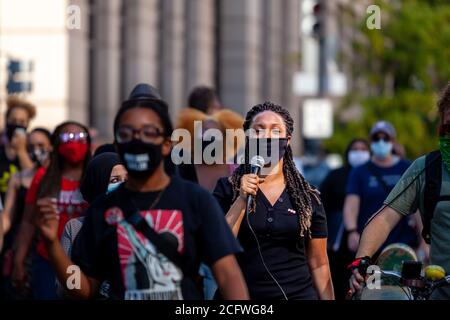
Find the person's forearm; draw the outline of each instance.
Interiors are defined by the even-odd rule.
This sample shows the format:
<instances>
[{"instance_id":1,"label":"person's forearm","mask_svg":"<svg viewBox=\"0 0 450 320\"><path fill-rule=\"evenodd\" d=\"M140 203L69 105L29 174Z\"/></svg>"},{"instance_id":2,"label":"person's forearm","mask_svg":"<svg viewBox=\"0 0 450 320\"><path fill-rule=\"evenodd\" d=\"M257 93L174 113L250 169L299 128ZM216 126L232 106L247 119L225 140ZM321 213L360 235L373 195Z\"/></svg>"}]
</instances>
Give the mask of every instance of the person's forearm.
<instances>
[{"instance_id":1,"label":"person's forearm","mask_svg":"<svg viewBox=\"0 0 450 320\"><path fill-rule=\"evenodd\" d=\"M34 165L26 150L21 150L17 153L21 170L28 169L32 169Z\"/></svg>"},{"instance_id":2,"label":"person's forearm","mask_svg":"<svg viewBox=\"0 0 450 320\"><path fill-rule=\"evenodd\" d=\"M95 294L94 289L86 275L80 270L79 274L80 276L80 288L69 288L67 283L73 275L70 271L70 267L75 265L72 261L68 256L62 247L59 241L55 241L50 243L46 242L46 246L49 256L50 262L54 268L56 274L58 279L65 291L70 297L80 299L88 299L96 295Z\"/></svg>"},{"instance_id":3,"label":"person's forearm","mask_svg":"<svg viewBox=\"0 0 450 320\"><path fill-rule=\"evenodd\" d=\"M384 215L379 214L366 226L362 234L356 257L363 257L367 256L372 257L382 245L385 242L393 227L385 218Z\"/></svg>"},{"instance_id":4,"label":"person's forearm","mask_svg":"<svg viewBox=\"0 0 450 320\"><path fill-rule=\"evenodd\" d=\"M222 298L226 300L248 300L249 296L247 286L245 280L239 267L233 256L232 256L224 258L231 261L230 257L234 260L226 266L228 267L219 267L213 266L212 270Z\"/></svg>"},{"instance_id":5,"label":"person's forearm","mask_svg":"<svg viewBox=\"0 0 450 320\"><path fill-rule=\"evenodd\" d=\"M16 213L17 191L19 187L16 175L9 180L7 192L5 197L4 208L1 217L3 225L3 235L7 234L11 226L11 222L14 218L15 213Z\"/></svg>"},{"instance_id":6,"label":"person's forearm","mask_svg":"<svg viewBox=\"0 0 450 320\"><path fill-rule=\"evenodd\" d=\"M328 262L319 267L317 267L311 270L314 285L316 289L319 296L320 300L335 300L330 268Z\"/></svg>"},{"instance_id":7,"label":"person's forearm","mask_svg":"<svg viewBox=\"0 0 450 320\"><path fill-rule=\"evenodd\" d=\"M0 230L0 232L4 235L8 232L11 226L10 221L11 221L9 217L9 213L4 211L0 213L0 224L2 224L2 230Z\"/></svg>"},{"instance_id":8,"label":"person's forearm","mask_svg":"<svg viewBox=\"0 0 450 320\"><path fill-rule=\"evenodd\" d=\"M3 244L4 235L3 228L3 213L0 213L0 253L2 252Z\"/></svg>"},{"instance_id":9,"label":"person's forearm","mask_svg":"<svg viewBox=\"0 0 450 320\"><path fill-rule=\"evenodd\" d=\"M35 232L35 228L33 224L24 218L21 224L16 239L17 246L15 252L14 259L16 263L24 264L24 263L28 253Z\"/></svg>"},{"instance_id":10,"label":"person's forearm","mask_svg":"<svg viewBox=\"0 0 450 320\"><path fill-rule=\"evenodd\" d=\"M345 203L343 212L344 224L346 230L356 230L357 228L357 222L359 213L358 212L359 208L354 204L352 200L348 201L348 199Z\"/></svg>"},{"instance_id":11,"label":"person's forearm","mask_svg":"<svg viewBox=\"0 0 450 320\"><path fill-rule=\"evenodd\" d=\"M244 217L245 209L246 204L244 199L242 197L238 197L229 210L225 217L228 224L232 230L233 234L237 237L242 221Z\"/></svg>"},{"instance_id":12,"label":"person's forearm","mask_svg":"<svg viewBox=\"0 0 450 320\"><path fill-rule=\"evenodd\" d=\"M221 295L224 300L249 300L249 296L248 293L247 288L241 274L237 275L228 275L224 277L223 283L219 284L220 290Z\"/></svg>"}]
</instances>

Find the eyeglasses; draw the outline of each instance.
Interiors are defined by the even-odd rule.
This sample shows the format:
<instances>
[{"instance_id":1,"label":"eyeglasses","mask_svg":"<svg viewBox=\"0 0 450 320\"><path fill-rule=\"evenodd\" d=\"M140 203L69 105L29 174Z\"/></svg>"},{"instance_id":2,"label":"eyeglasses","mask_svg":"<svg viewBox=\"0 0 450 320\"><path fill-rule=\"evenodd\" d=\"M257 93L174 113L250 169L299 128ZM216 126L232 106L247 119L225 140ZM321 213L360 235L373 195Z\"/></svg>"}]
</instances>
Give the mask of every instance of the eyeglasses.
<instances>
[{"instance_id":1,"label":"eyeglasses","mask_svg":"<svg viewBox=\"0 0 450 320\"><path fill-rule=\"evenodd\" d=\"M141 141L147 143L151 143L155 141L159 137L163 136L163 132L158 128L151 125L147 125L140 129L135 129L128 126L122 126L117 129L116 134L116 139L118 143L126 143L132 141L136 134L138 134Z\"/></svg>"},{"instance_id":2,"label":"eyeglasses","mask_svg":"<svg viewBox=\"0 0 450 320\"><path fill-rule=\"evenodd\" d=\"M71 141L75 141L87 143L87 134L83 132L79 132L77 133L64 133L60 134L59 138L62 143L65 143Z\"/></svg>"}]
</instances>

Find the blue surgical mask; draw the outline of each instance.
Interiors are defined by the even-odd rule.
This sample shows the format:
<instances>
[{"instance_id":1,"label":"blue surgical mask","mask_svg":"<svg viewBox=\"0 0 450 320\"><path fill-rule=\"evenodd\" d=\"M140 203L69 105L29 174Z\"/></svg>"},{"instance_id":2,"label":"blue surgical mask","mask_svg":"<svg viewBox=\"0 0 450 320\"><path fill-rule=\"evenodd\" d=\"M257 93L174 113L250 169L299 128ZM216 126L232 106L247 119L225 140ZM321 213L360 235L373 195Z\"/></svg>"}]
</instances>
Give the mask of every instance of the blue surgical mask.
<instances>
[{"instance_id":1,"label":"blue surgical mask","mask_svg":"<svg viewBox=\"0 0 450 320\"><path fill-rule=\"evenodd\" d=\"M367 162L370 158L370 153L369 151L357 150L350 150L348 156L348 161L350 165L350 166L354 167L359 166Z\"/></svg>"},{"instance_id":2,"label":"blue surgical mask","mask_svg":"<svg viewBox=\"0 0 450 320\"><path fill-rule=\"evenodd\" d=\"M123 182L121 180L120 182L112 183L109 184L107 190L107 194L108 194L116 190Z\"/></svg>"},{"instance_id":3,"label":"blue surgical mask","mask_svg":"<svg viewBox=\"0 0 450 320\"><path fill-rule=\"evenodd\" d=\"M379 141L371 143L371 149L375 157L379 159L384 159L388 157L391 153L392 152L393 144L389 142L383 140L379 140Z\"/></svg>"}]
</instances>

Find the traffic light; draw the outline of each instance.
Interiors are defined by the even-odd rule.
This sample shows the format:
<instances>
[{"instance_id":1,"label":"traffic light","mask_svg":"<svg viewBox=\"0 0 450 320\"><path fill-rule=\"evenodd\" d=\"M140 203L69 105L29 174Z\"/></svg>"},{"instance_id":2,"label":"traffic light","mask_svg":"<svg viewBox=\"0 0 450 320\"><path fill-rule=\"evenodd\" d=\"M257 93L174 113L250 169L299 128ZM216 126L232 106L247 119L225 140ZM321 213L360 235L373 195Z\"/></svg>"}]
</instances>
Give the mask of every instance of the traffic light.
<instances>
[{"instance_id":1,"label":"traffic light","mask_svg":"<svg viewBox=\"0 0 450 320\"><path fill-rule=\"evenodd\" d=\"M317 38L321 38L323 36L324 28L324 5L323 0L303 0L302 7L302 31L305 35L310 36Z\"/></svg>"},{"instance_id":2,"label":"traffic light","mask_svg":"<svg viewBox=\"0 0 450 320\"><path fill-rule=\"evenodd\" d=\"M32 81L23 81L27 78L23 76L25 75L33 70L33 63L29 61L23 61L15 59L10 59L7 66L8 75L8 79L6 87L8 94L20 93L24 92L28 92L32 91Z\"/></svg>"},{"instance_id":3,"label":"traffic light","mask_svg":"<svg viewBox=\"0 0 450 320\"><path fill-rule=\"evenodd\" d=\"M314 4L313 8L314 24L312 28L313 30L313 35L318 38L321 37L323 29L323 6L321 2L322 1L318 1Z\"/></svg>"}]
</instances>

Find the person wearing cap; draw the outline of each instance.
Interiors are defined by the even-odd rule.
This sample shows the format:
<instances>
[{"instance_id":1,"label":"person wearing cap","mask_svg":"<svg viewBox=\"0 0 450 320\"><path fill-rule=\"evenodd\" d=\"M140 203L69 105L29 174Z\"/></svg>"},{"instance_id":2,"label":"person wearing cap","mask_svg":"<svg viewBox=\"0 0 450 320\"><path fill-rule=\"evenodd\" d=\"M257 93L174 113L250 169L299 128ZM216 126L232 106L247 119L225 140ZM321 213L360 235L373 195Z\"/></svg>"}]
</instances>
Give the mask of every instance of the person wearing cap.
<instances>
[{"instance_id":1,"label":"person wearing cap","mask_svg":"<svg viewBox=\"0 0 450 320\"><path fill-rule=\"evenodd\" d=\"M391 231L401 224L404 219L419 211L422 217L424 229L422 233L424 239L429 245L431 265L440 265L448 274L450 270L450 203L449 199L450 191L450 81L440 96L437 105L440 119L439 126L439 146L437 150L420 157L415 160L397 183L389 195L384 201L383 205L376 215L366 227L362 235L356 256L356 260L351 264L352 274L350 281L350 286L353 292L360 289L364 279L358 270L365 261L371 262L375 253L385 241ZM437 289L431 294L431 299L450 299L450 285ZM432 175L441 186L435 190L437 198L427 196L433 194L428 187Z\"/></svg>"},{"instance_id":2,"label":"person wearing cap","mask_svg":"<svg viewBox=\"0 0 450 320\"><path fill-rule=\"evenodd\" d=\"M370 131L370 148L372 153L372 157L366 164L353 168L350 174L347 184L347 193L344 205L344 224L348 234L347 243L350 252L355 253L358 247L360 236L366 224L374 213L379 209L390 192L410 165L410 162L393 155L393 148L396 138L396 132L392 124L386 121L380 121L375 123ZM404 218L391 233L388 238L384 243L383 247L393 243L402 243L414 247L418 246L418 239L417 232L411 225L409 218Z\"/></svg>"},{"instance_id":3,"label":"person wearing cap","mask_svg":"<svg viewBox=\"0 0 450 320\"><path fill-rule=\"evenodd\" d=\"M196 184L186 181L175 175L171 176L166 172L163 159L170 156L172 128L167 104L159 95L156 89L146 84L139 84L132 92L128 100L124 101L115 118L114 125L115 144L120 158L128 171L128 180L112 192L98 197L90 205L86 213L83 225L73 245L71 257L67 257L58 240L54 222L58 215L52 213L41 214L37 222L59 280L65 287L69 296L84 299L99 297L101 283L109 282L108 298L113 299L138 300L194 300L202 298L202 293L198 286L198 270L202 260L212 268L218 286L225 299L248 299L246 284L234 255L242 250L227 224L219 205L210 193ZM71 286L69 269L75 263L80 269L79 286Z\"/></svg>"}]
</instances>

